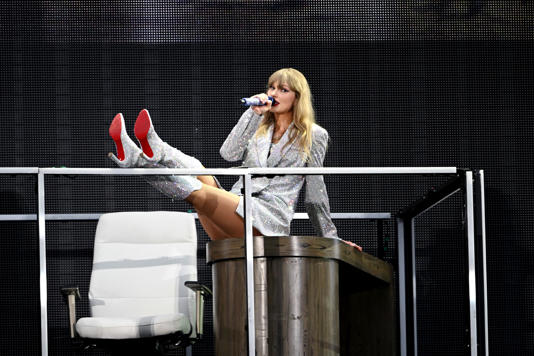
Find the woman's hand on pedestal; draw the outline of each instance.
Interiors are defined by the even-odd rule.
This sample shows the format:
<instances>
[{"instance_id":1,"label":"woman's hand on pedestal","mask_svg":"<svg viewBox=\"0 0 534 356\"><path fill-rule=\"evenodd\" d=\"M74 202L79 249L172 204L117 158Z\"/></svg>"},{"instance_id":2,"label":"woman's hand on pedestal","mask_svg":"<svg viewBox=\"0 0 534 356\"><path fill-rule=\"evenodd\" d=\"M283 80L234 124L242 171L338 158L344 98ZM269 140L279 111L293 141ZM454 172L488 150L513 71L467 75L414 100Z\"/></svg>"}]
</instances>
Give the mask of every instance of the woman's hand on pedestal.
<instances>
[{"instance_id":1,"label":"woman's hand on pedestal","mask_svg":"<svg viewBox=\"0 0 534 356\"><path fill-rule=\"evenodd\" d=\"M343 240L341 240L345 243L357 249L361 252L362 251L362 247L350 241Z\"/></svg>"}]
</instances>

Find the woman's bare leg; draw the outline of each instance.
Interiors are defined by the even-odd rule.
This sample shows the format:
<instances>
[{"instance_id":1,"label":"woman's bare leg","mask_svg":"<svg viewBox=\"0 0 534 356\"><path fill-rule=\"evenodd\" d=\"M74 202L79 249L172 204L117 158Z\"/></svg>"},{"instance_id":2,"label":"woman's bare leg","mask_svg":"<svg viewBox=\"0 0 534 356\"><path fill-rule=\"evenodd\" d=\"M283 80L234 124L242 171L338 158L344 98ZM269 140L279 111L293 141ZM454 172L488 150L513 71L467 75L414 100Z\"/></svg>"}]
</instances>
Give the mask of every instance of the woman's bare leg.
<instances>
[{"instance_id":1,"label":"woman's bare leg","mask_svg":"<svg viewBox=\"0 0 534 356\"><path fill-rule=\"evenodd\" d=\"M211 240L219 240L233 237L237 237L228 234L223 230L207 215L196 209L198 218L206 233L207 233ZM195 177L199 180L205 185L217 189L222 190L217 184L213 176L209 175L204 175Z\"/></svg>"},{"instance_id":2,"label":"woman's bare leg","mask_svg":"<svg viewBox=\"0 0 534 356\"><path fill-rule=\"evenodd\" d=\"M197 213L199 220L205 231L207 233L211 240L218 240L232 237L226 233L221 229L206 215L197 210ZM196 176L200 181L206 185L219 189L217 184L213 176Z\"/></svg>"},{"instance_id":3,"label":"woman's bare leg","mask_svg":"<svg viewBox=\"0 0 534 356\"><path fill-rule=\"evenodd\" d=\"M229 238L233 237L229 235L221 229L214 223L213 223L209 217L205 215L200 213L197 211L198 218L204 230L208 236L211 240L219 240Z\"/></svg>"},{"instance_id":4,"label":"woman's bare leg","mask_svg":"<svg viewBox=\"0 0 534 356\"><path fill-rule=\"evenodd\" d=\"M202 183L199 195L195 193L197 204L192 204L197 211L201 224L211 239L218 239L244 235L234 225L241 225L241 231L243 231L241 218L235 212L236 203L234 207L230 212L231 219L225 222L221 217L220 209L206 208L214 204L206 204L206 190L210 193L209 197L219 201L221 196L225 196L223 206L228 209L229 196L233 196L239 201L238 197L219 188L213 176L198 176L196 182L189 181L182 188L178 183L180 177L165 177L160 181L151 177L152 183L162 192L172 197L183 195L188 189L198 189L198 180ZM204 168L200 161L194 157L190 156L162 141L155 131L148 111L144 108L139 114L134 127L135 134L142 147L145 158L141 165L146 164L150 167L164 166L170 168ZM205 199L198 202L198 197ZM241 219L241 224L237 218Z\"/></svg>"},{"instance_id":5,"label":"woman's bare leg","mask_svg":"<svg viewBox=\"0 0 534 356\"><path fill-rule=\"evenodd\" d=\"M162 143L163 150L166 154L167 158L156 163L148 162L148 166L153 167L182 168L184 167L191 168L206 168L195 158L187 155L175 148L165 143ZM205 231L212 240L217 240L232 237L218 227L208 216L197 210L197 215L202 226ZM206 185L219 189L219 188L213 176L209 175L201 175L196 177L201 182ZM147 161L143 161L142 164L147 164ZM167 177L164 177L163 180L167 180Z\"/></svg>"},{"instance_id":6,"label":"woman's bare leg","mask_svg":"<svg viewBox=\"0 0 534 356\"><path fill-rule=\"evenodd\" d=\"M229 237L244 237L244 225L243 218L235 212L239 203L240 197L234 194L210 185L203 184L201 189L191 193L185 200L192 204L199 214L204 216L208 219ZM261 235L255 228L254 235Z\"/></svg>"}]
</instances>

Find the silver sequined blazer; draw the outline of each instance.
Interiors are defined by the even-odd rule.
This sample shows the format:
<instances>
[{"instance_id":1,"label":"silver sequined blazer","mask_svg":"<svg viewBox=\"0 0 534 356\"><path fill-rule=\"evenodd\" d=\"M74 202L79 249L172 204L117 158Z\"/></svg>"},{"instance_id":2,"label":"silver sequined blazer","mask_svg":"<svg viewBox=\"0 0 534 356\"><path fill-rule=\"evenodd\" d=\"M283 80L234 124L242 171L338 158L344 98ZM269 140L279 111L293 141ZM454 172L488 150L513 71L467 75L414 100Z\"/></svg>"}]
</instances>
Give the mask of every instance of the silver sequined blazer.
<instances>
[{"instance_id":1,"label":"silver sequined blazer","mask_svg":"<svg viewBox=\"0 0 534 356\"><path fill-rule=\"evenodd\" d=\"M306 180L305 204L307 212L318 236L337 238L337 230L330 217L330 210L328 197L323 177L318 175L303 176L299 175L287 175L270 178L266 177L253 177L252 182L252 212L253 226L265 236L288 236L290 232L290 223L293 217L300 190ZM311 159L306 163L299 151L296 140L291 144L284 147L288 141L291 125L277 144L271 145L274 125L270 126L266 136L258 137L254 136L263 117L256 114L249 108L243 114L221 147L220 154L227 161L236 161L243 160L243 167L322 167L328 143L328 134L326 130L317 125L313 125L313 131L311 153ZM241 196L242 177L234 185L230 192ZM243 199L242 196L236 211L239 215L243 217Z\"/></svg>"}]
</instances>

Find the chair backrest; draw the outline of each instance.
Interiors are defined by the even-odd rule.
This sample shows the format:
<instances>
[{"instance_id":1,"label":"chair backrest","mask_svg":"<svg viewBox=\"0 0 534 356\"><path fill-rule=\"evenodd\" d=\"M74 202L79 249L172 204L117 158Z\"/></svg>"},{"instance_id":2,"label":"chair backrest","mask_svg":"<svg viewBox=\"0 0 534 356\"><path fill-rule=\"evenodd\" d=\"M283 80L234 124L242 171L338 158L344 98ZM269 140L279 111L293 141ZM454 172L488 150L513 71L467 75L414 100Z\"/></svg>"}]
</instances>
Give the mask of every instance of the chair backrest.
<instances>
[{"instance_id":1,"label":"chair backrest","mask_svg":"<svg viewBox=\"0 0 534 356\"><path fill-rule=\"evenodd\" d=\"M90 284L89 297L92 317L141 317L156 315L181 313L189 317L193 326L195 325L195 294L183 285L186 280L197 280L196 256L197 246L196 226L193 216L187 213L157 211L159 212L125 212L105 214L100 217L95 236L93 267Z\"/></svg>"}]
</instances>

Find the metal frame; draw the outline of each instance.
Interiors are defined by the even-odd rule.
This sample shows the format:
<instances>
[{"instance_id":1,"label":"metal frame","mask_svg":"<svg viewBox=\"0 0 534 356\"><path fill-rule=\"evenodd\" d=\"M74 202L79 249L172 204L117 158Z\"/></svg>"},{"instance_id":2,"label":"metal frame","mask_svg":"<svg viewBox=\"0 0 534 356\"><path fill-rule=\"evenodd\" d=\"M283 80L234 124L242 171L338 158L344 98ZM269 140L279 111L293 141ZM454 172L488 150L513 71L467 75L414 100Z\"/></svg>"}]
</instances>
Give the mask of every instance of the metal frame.
<instances>
[{"instance_id":1,"label":"metal frame","mask_svg":"<svg viewBox=\"0 0 534 356\"><path fill-rule=\"evenodd\" d=\"M396 219L397 223L399 267L399 312L401 329L400 334L400 346L401 356L418 355L417 342L417 314L415 248L415 219L435 206L458 192L463 192L466 242L467 248L467 261L468 271L467 276L469 315L469 323L468 327L470 355L489 354L487 305L486 244L485 246L486 236L484 214L484 196L483 171L478 171L478 181L470 170L460 170L459 174L438 190L433 190L426 194L418 201L398 213ZM477 274L482 274L482 285L483 301L477 309ZM481 268L483 273L477 273L476 255L482 256ZM478 228L480 242L477 250L476 236L475 232ZM483 344L478 343L477 336L481 336L484 340ZM475 187L478 194L478 204L475 204ZM412 303L407 302L411 299Z\"/></svg>"},{"instance_id":2,"label":"metal frame","mask_svg":"<svg viewBox=\"0 0 534 356\"><path fill-rule=\"evenodd\" d=\"M457 175L461 173L465 180L458 186L458 180L438 192L429 200L427 196L424 203L419 202L410 208L402 211L396 216L398 240L400 331L400 347L401 355L417 355L415 243L414 223L416 217L460 190L465 190L466 206L468 258L469 270L468 280L469 284L470 328L471 355L477 355L477 310L475 256L475 218L482 229L481 235L484 305L484 329L484 351L488 355L487 300L487 285L485 251L485 233L483 179L483 171L479 172L478 191L480 195L476 215L472 171L459 171L454 167L382 167L378 168L249 168L227 169L172 169L162 168L154 169L130 168L126 169L82 168L0 168L0 174L38 174L38 214L0 216L0 221L9 221L38 220L39 232L41 323L42 355L48 356L47 305L46 260L46 220L96 220L101 214L45 214L45 175L223 175L242 176L244 180L245 232L247 285L248 339L249 355L255 355L255 335L253 277L252 226L250 219L251 180L254 175L280 175L284 174L321 175L339 174L362 175L434 174ZM333 214L333 218L388 219L392 217L390 213L347 213L343 214ZM296 214L295 218L302 219L307 218L307 214ZM412 300L411 305L407 303L409 295Z\"/></svg>"},{"instance_id":3,"label":"metal frame","mask_svg":"<svg viewBox=\"0 0 534 356\"><path fill-rule=\"evenodd\" d=\"M415 248L415 219L419 216L457 192L461 190L461 178L457 176L453 178L440 189L431 191L409 206L398 212L396 219L397 223L398 247L399 293L399 316L401 328L400 333L400 356L413 355L418 355L417 326L417 314ZM411 298L412 303L408 303Z\"/></svg>"}]
</instances>

